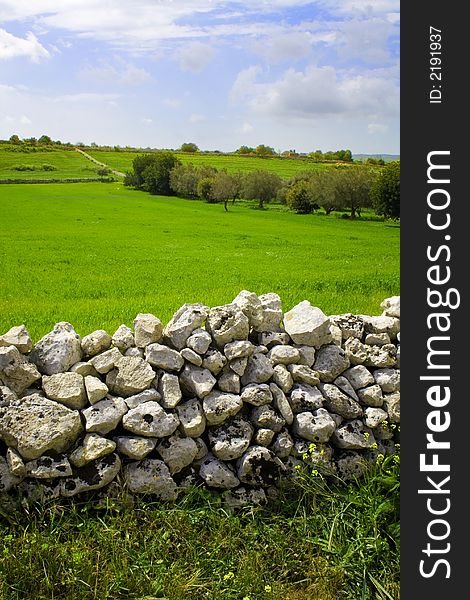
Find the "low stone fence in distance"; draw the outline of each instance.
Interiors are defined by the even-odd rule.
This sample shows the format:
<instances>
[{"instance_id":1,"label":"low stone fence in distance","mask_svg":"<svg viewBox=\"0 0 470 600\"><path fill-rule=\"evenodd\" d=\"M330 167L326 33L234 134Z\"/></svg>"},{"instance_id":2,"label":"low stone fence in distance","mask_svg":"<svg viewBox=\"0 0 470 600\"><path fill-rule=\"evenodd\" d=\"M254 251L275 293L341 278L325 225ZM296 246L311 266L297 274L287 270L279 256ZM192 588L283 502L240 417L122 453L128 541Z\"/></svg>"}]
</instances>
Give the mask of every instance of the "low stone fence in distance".
<instances>
[{"instance_id":1,"label":"low stone fence in distance","mask_svg":"<svg viewBox=\"0 0 470 600\"><path fill-rule=\"evenodd\" d=\"M328 316L305 300L283 314L279 296L273 292L260 296L244 290L229 304L212 308L199 304L184 304L165 326L153 314L137 314L132 328L123 324L112 334L100 329L80 338L71 324L63 321L34 345L24 324L0 336L0 496L20 495L26 501L79 496L95 490L110 497L123 490L132 495L147 494L163 501L172 501L188 487L201 486L220 491L228 503L263 502L275 493L280 480L306 468L348 479L361 475L366 465L383 456L395 453L400 417L400 299L397 295L382 302L380 316L344 314Z\"/></svg>"}]
</instances>

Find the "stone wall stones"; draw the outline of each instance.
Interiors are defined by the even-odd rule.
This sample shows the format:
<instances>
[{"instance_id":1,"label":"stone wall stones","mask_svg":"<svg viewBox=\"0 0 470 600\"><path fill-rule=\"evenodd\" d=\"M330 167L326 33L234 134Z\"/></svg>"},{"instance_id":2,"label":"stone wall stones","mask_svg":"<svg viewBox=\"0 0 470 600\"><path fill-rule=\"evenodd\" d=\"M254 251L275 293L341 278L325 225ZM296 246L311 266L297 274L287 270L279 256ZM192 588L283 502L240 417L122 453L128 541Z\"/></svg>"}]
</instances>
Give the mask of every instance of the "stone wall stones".
<instances>
[{"instance_id":1,"label":"stone wall stones","mask_svg":"<svg viewBox=\"0 0 470 600\"><path fill-rule=\"evenodd\" d=\"M100 329L80 338L70 323L60 322L34 346L25 325L15 326L0 337L0 494L19 494L26 498L72 497L97 489L110 494L123 487L131 494L151 494L163 501L173 500L191 484L222 492L230 505L264 501L273 494L282 477L293 476L303 464L346 479L357 475L380 454L395 453L396 430L400 419L400 380L399 361L400 297L396 296L383 300L381 316L343 314L329 317L305 299L283 315L279 295L272 293L259 296L243 289L230 304L210 308L201 304L183 304L165 327L153 314L139 313L134 320L132 329L123 323L113 334Z\"/></svg>"}]
</instances>

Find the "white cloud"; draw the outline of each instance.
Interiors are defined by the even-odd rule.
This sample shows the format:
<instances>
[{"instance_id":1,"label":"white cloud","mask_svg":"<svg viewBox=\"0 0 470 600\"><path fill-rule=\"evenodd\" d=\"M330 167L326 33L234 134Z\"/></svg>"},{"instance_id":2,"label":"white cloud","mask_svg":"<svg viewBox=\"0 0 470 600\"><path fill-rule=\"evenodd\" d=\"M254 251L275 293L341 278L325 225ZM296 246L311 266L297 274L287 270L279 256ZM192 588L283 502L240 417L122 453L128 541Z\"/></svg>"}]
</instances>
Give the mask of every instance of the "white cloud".
<instances>
[{"instance_id":1,"label":"white cloud","mask_svg":"<svg viewBox=\"0 0 470 600\"><path fill-rule=\"evenodd\" d=\"M31 119L29 119L26 115L22 115L19 120L20 123L23 124L30 124L32 123Z\"/></svg>"},{"instance_id":2,"label":"white cloud","mask_svg":"<svg viewBox=\"0 0 470 600\"><path fill-rule=\"evenodd\" d=\"M285 32L278 35L271 36L270 38L257 41L253 46L253 50L258 54L262 56L269 62L273 64L286 60L300 60L309 54L312 46L312 35L307 32L291 31L293 32Z\"/></svg>"},{"instance_id":3,"label":"white cloud","mask_svg":"<svg viewBox=\"0 0 470 600\"><path fill-rule=\"evenodd\" d=\"M363 20L352 20L341 23L337 39L338 49L338 53L341 58L349 60L356 59L371 63L383 63L390 59L390 53L386 46L387 41L393 31L393 24L386 19L378 18Z\"/></svg>"},{"instance_id":4,"label":"white cloud","mask_svg":"<svg viewBox=\"0 0 470 600\"><path fill-rule=\"evenodd\" d=\"M81 93L62 95L54 98L54 102L80 103L91 102L106 102L109 104L113 103L116 104L115 101L119 96L115 94L108 94L92 93L85 92Z\"/></svg>"},{"instance_id":5,"label":"white cloud","mask_svg":"<svg viewBox=\"0 0 470 600\"><path fill-rule=\"evenodd\" d=\"M42 59L49 58L51 53L43 46L41 44L32 32L28 32L25 38L16 37L8 32L4 29L0 28L0 59L9 59L19 57L27 57L34 62L38 62Z\"/></svg>"},{"instance_id":6,"label":"white cloud","mask_svg":"<svg viewBox=\"0 0 470 600\"><path fill-rule=\"evenodd\" d=\"M141 119L142 123L149 124L153 123L153 120L154 119L145 117Z\"/></svg>"},{"instance_id":7,"label":"white cloud","mask_svg":"<svg viewBox=\"0 0 470 600\"><path fill-rule=\"evenodd\" d=\"M108 84L131 85L129 86L138 85L153 81L152 75L147 71L132 64L126 64L120 69L108 64L103 64L102 66L92 67L84 67L79 73L79 78L83 80L96 83Z\"/></svg>"},{"instance_id":8,"label":"white cloud","mask_svg":"<svg viewBox=\"0 0 470 600\"><path fill-rule=\"evenodd\" d=\"M253 125L252 125L248 122L244 122L241 127L240 130L241 133L251 133L254 129Z\"/></svg>"},{"instance_id":9,"label":"white cloud","mask_svg":"<svg viewBox=\"0 0 470 600\"><path fill-rule=\"evenodd\" d=\"M380 77L371 73L364 75L359 75L352 73L338 73L334 67L319 67L312 65L303 71L297 71L291 68L285 71L278 80L270 82L259 82L260 69L256 67L251 67L239 73L232 89L232 99L246 102L255 113L280 117L291 117L307 119L324 115L343 115L354 116L375 114L380 115L392 115L397 113L399 104L399 92L395 84L384 76Z\"/></svg>"},{"instance_id":10,"label":"white cloud","mask_svg":"<svg viewBox=\"0 0 470 600\"><path fill-rule=\"evenodd\" d=\"M164 98L162 102L166 107L174 109L179 108L181 105L181 100L177 98Z\"/></svg>"},{"instance_id":11,"label":"white cloud","mask_svg":"<svg viewBox=\"0 0 470 600\"><path fill-rule=\"evenodd\" d=\"M195 41L181 48L178 52L178 56L180 67L185 71L189 71L197 73L202 71L209 63L212 59L215 52L212 46L198 41Z\"/></svg>"},{"instance_id":12,"label":"white cloud","mask_svg":"<svg viewBox=\"0 0 470 600\"><path fill-rule=\"evenodd\" d=\"M204 115L196 114L191 114L189 118L189 122L192 123L198 123L206 121L206 117L202 116Z\"/></svg>"}]
</instances>

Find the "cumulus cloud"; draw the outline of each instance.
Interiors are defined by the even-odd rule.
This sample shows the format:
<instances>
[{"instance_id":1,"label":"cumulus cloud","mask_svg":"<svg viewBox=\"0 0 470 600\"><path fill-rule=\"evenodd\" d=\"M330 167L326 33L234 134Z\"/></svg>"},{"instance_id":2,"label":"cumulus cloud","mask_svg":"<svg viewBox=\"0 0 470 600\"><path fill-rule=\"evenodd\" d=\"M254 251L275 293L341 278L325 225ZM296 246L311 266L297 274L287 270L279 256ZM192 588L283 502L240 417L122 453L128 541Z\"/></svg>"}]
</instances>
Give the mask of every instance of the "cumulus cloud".
<instances>
[{"instance_id":1,"label":"cumulus cloud","mask_svg":"<svg viewBox=\"0 0 470 600\"><path fill-rule=\"evenodd\" d=\"M104 64L96 67L87 67L82 69L79 73L79 78L85 81L97 83L127 85L133 86L149 82L153 80L152 75L147 71L132 64L126 64L120 69L108 64Z\"/></svg>"},{"instance_id":2,"label":"cumulus cloud","mask_svg":"<svg viewBox=\"0 0 470 600\"><path fill-rule=\"evenodd\" d=\"M373 74L359 75L348 73L338 73L334 67L319 67L312 65L301 72L291 68L285 71L279 79L269 82L259 82L260 68L252 67L240 72L232 88L232 99L245 100L253 111L260 114L309 119L324 115L344 114L350 116L396 114L398 105L398 88L391 80Z\"/></svg>"},{"instance_id":3,"label":"cumulus cloud","mask_svg":"<svg viewBox=\"0 0 470 600\"><path fill-rule=\"evenodd\" d=\"M28 32L25 38L16 37L8 32L4 29L0 28L0 59L9 59L19 57L26 57L36 63L40 62L42 59L50 58L50 53L38 40L32 32Z\"/></svg>"},{"instance_id":4,"label":"cumulus cloud","mask_svg":"<svg viewBox=\"0 0 470 600\"><path fill-rule=\"evenodd\" d=\"M212 46L202 42L196 41L182 47L178 52L178 56L180 67L185 71L190 71L196 73L200 72L209 64L213 57L215 52Z\"/></svg>"},{"instance_id":5,"label":"cumulus cloud","mask_svg":"<svg viewBox=\"0 0 470 600\"><path fill-rule=\"evenodd\" d=\"M365 62L374 63L383 63L390 59L390 54L386 44L393 31L394 26L387 19L379 18L365 20L356 20L346 21L341 24L339 33L336 41L338 45L338 55L343 59L359 59Z\"/></svg>"}]
</instances>

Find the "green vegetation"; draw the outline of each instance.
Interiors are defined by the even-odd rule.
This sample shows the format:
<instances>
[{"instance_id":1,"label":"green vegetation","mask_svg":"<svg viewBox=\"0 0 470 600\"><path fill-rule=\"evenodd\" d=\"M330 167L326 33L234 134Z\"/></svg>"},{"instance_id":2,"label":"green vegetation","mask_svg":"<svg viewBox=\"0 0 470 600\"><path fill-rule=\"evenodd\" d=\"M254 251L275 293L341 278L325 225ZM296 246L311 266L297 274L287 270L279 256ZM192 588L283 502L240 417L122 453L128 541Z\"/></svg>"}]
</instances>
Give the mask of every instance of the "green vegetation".
<instances>
[{"instance_id":1,"label":"green vegetation","mask_svg":"<svg viewBox=\"0 0 470 600\"><path fill-rule=\"evenodd\" d=\"M350 221L320 214L299 216L274 203L265 211L251 210L258 203L238 201L227 214L217 205L171 197L154 196L124 188L120 183L78 185L10 185L0 204L0 246L2 257L2 285L0 289L0 332L23 322L36 340L61 320L70 321L82 336L100 327L112 332L122 323L130 325L137 312L152 312L165 323L184 302L201 302L213 306L229 302L244 288L259 294L276 291L281 297L285 311L306 298L327 313L351 312L380 314L379 304L386 297L399 293L399 225L365 220Z\"/></svg>"},{"instance_id":2,"label":"green vegetation","mask_svg":"<svg viewBox=\"0 0 470 600\"><path fill-rule=\"evenodd\" d=\"M109 599L228 600L399 600L399 461L397 455L382 460L362 481L337 486L314 474L302 474L282 487L278 499L265 508L248 507L238 512L227 512L216 496L198 489L190 491L170 507L147 498L133 501L125 496L104 501L92 495L86 504L74 503L63 507L52 501L42 507L34 506L17 511L0 508L0 600L105 600Z\"/></svg>"},{"instance_id":3,"label":"green vegetation","mask_svg":"<svg viewBox=\"0 0 470 600\"><path fill-rule=\"evenodd\" d=\"M275 173L284 178L288 178L300 170L310 169L314 170L331 168L331 164L314 162L306 158L297 158L273 157L262 158L258 156L247 156L235 154L200 153L190 154L177 152L175 156L184 164L192 163L195 167L212 166L220 170L224 169L230 172L250 172L262 169ZM133 161L137 152L86 150L92 157L108 165L112 168L124 172L131 170Z\"/></svg>"},{"instance_id":4,"label":"green vegetation","mask_svg":"<svg viewBox=\"0 0 470 600\"><path fill-rule=\"evenodd\" d=\"M377 213L382 215L386 218L398 219L400 216L400 161L392 161L383 168L372 189L371 197L374 208Z\"/></svg>"},{"instance_id":5,"label":"green vegetation","mask_svg":"<svg viewBox=\"0 0 470 600\"><path fill-rule=\"evenodd\" d=\"M34 151L28 152L10 150L8 146L0 146L0 180L9 179L48 179L52 177L56 179L71 178L97 178L97 167L82 155L74 150L42 149L34 146Z\"/></svg>"}]
</instances>

